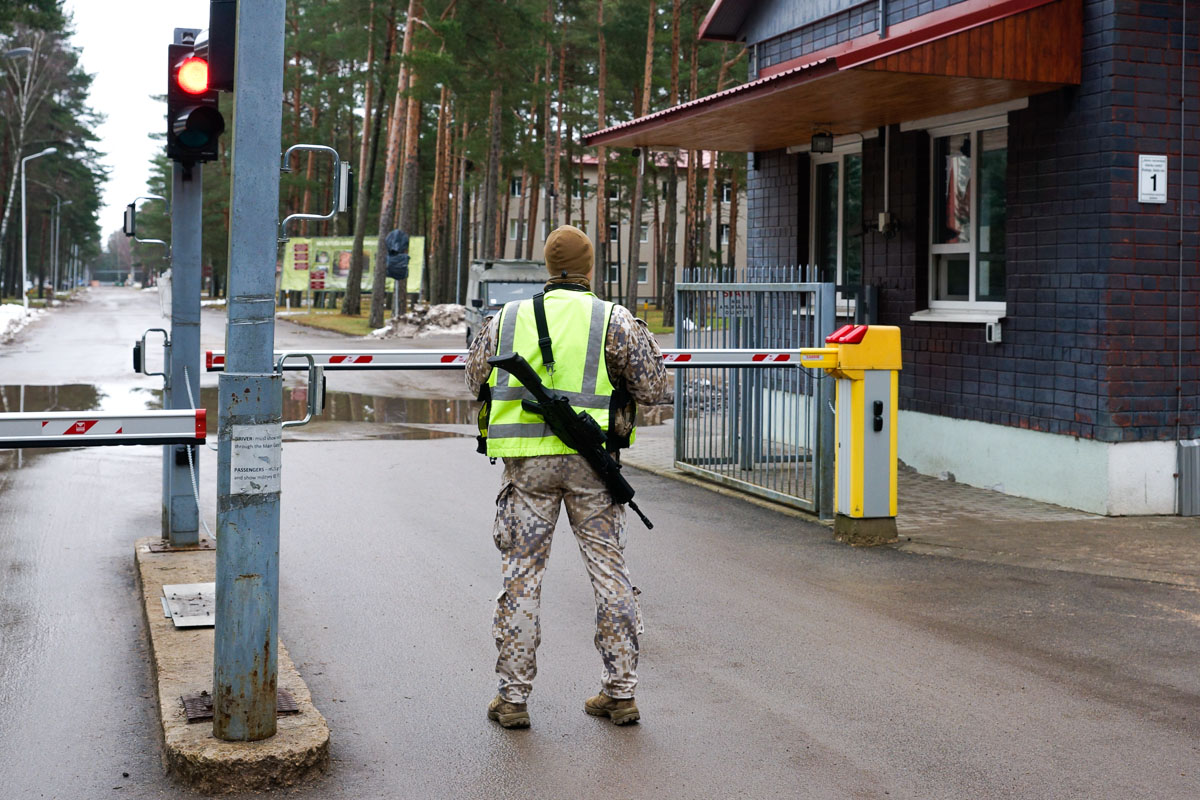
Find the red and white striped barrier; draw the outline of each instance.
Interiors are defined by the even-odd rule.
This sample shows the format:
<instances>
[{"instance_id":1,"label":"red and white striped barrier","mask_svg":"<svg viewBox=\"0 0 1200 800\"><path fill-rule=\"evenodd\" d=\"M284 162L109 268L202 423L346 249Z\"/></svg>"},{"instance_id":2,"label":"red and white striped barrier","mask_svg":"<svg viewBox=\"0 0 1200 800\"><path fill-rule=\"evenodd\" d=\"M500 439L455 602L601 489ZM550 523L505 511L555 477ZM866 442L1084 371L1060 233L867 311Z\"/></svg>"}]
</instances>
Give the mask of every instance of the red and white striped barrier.
<instances>
[{"instance_id":1,"label":"red and white striped barrier","mask_svg":"<svg viewBox=\"0 0 1200 800\"><path fill-rule=\"evenodd\" d=\"M306 351L313 357L315 365L330 370L414 370L459 369L465 368L467 355L466 351L408 350L370 350L366 351L320 350ZM706 349L684 350L662 350L665 367L675 369L729 367L774 367L801 366L804 350L726 349ZM225 351L206 351L206 370L212 372L224 371ZM283 369L294 371L306 370L310 367L297 353L295 358L284 362ZM281 353L276 353L273 360L277 363Z\"/></svg>"},{"instance_id":2,"label":"red and white striped barrier","mask_svg":"<svg viewBox=\"0 0 1200 800\"><path fill-rule=\"evenodd\" d=\"M152 410L133 413L94 412L46 412L0 413L0 448L65 447L152 444L204 444L206 435L206 413L204 409Z\"/></svg>"}]
</instances>

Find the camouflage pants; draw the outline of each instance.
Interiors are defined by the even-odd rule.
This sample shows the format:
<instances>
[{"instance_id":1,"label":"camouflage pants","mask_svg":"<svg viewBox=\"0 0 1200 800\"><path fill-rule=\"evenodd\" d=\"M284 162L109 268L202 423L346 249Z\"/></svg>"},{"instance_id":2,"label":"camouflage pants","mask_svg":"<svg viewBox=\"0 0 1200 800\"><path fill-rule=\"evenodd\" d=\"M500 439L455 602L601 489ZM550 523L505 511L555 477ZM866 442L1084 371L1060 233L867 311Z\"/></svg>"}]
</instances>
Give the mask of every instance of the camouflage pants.
<instances>
[{"instance_id":1,"label":"camouflage pants","mask_svg":"<svg viewBox=\"0 0 1200 800\"><path fill-rule=\"evenodd\" d=\"M502 555L504 589L498 597L492 629L499 653L496 666L500 696L511 702L526 702L536 673L536 650L540 642L540 600L542 581L560 508L564 504L592 585L596 604L595 645L603 661L602 691L615 698L632 698L636 681L640 620L635 589L630 582L623 554L626 532L624 507L611 502L610 494L582 457L575 454L504 459L504 482L498 498L493 538Z\"/></svg>"}]
</instances>

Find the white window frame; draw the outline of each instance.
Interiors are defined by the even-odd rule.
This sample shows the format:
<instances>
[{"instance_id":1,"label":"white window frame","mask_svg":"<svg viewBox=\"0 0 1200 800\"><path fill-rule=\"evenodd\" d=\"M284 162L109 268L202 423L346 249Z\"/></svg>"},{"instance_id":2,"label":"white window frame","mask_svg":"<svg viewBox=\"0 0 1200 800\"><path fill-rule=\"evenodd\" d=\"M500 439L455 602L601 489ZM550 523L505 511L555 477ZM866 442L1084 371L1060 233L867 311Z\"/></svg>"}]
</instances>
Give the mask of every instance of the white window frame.
<instances>
[{"instance_id":1,"label":"white window frame","mask_svg":"<svg viewBox=\"0 0 1200 800\"><path fill-rule=\"evenodd\" d=\"M729 243L729 237L730 227L728 223L719 223L718 227L719 241L721 245L727 246Z\"/></svg>"},{"instance_id":2,"label":"white window frame","mask_svg":"<svg viewBox=\"0 0 1200 800\"><path fill-rule=\"evenodd\" d=\"M835 146L832 153L810 154L809 250L808 259L810 265L816 262L816 241L817 205L816 198L817 184L815 179L818 165L837 162L838 166L838 190L837 205L838 213L836 283L845 284L843 269L845 220L843 211L845 202L845 175L844 156L849 155L862 155L862 141L854 142ZM843 301L839 292L838 303Z\"/></svg>"},{"instance_id":3,"label":"white window frame","mask_svg":"<svg viewBox=\"0 0 1200 800\"><path fill-rule=\"evenodd\" d=\"M648 243L650 240L650 223L642 222L639 231L639 243Z\"/></svg>"},{"instance_id":4,"label":"white window frame","mask_svg":"<svg viewBox=\"0 0 1200 800\"><path fill-rule=\"evenodd\" d=\"M523 176L513 176L510 180L510 196L517 198L523 197Z\"/></svg>"},{"instance_id":5,"label":"white window frame","mask_svg":"<svg viewBox=\"0 0 1200 800\"><path fill-rule=\"evenodd\" d=\"M1006 301L953 300L937 299L938 290L937 255L967 252L969 273L968 298L977 297L977 271L979 238L978 201L979 168L981 151L980 136L982 131L1008 127L1007 115L999 117L991 117L926 129L929 136L930 167L927 178L930 189L928 213L927 240L929 246L927 311L920 311L910 317L915 320L958 321L997 321L1006 315ZM940 188L936 186L937 166L934 162L936 140L942 137L969 134L971 143L970 242L965 248L960 244L934 244L935 205L939 200Z\"/></svg>"},{"instance_id":6,"label":"white window frame","mask_svg":"<svg viewBox=\"0 0 1200 800\"><path fill-rule=\"evenodd\" d=\"M575 181L575 185L572 190L572 197L575 199L586 199L586 195L589 183L588 179L585 176Z\"/></svg>"},{"instance_id":7,"label":"white window frame","mask_svg":"<svg viewBox=\"0 0 1200 800\"><path fill-rule=\"evenodd\" d=\"M727 204L732 201L732 183L728 181L723 181L721 189L721 202Z\"/></svg>"},{"instance_id":8,"label":"white window frame","mask_svg":"<svg viewBox=\"0 0 1200 800\"><path fill-rule=\"evenodd\" d=\"M608 282L616 284L620 282L620 271L621 267L620 262L609 262Z\"/></svg>"},{"instance_id":9,"label":"white window frame","mask_svg":"<svg viewBox=\"0 0 1200 800\"><path fill-rule=\"evenodd\" d=\"M609 232L608 241L618 241L620 237L620 223L609 223Z\"/></svg>"},{"instance_id":10,"label":"white window frame","mask_svg":"<svg viewBox=\"0 0 1200 800\"><path fill-rule=\"evenodd\" d=\"M637 267L638 285L648 283L649 277L649 266L648 262L639 262Z\"/></svg>"},{"instance_id":11,"label":"white window frame","mask_svg":"<svg viewBox=\"0 0 1200 800\"><path fill-rule=\"evenodd\" d=\"M516 236L519 226L523 233L520 240L524 241L528 239L529 224L528 220L519 220L515 218L509 218L509 241L516 241L518 237ZM519 221L522 225L518 226Z\"/></svg>"}]
</instances>

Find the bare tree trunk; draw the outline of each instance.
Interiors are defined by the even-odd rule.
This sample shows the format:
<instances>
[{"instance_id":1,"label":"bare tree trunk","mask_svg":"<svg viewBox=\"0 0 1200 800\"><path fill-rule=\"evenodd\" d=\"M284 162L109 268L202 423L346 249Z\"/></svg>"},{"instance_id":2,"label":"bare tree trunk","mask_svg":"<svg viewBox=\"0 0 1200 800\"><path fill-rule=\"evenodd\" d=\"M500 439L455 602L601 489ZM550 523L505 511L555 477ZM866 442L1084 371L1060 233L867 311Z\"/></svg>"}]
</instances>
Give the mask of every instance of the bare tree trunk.
<instances>
[{"instance_id":1,"label":"bare tree trunk","mask_svg":"<svg viewBox=\"0 0 1200 800\"><path fill-rule=\"evenodd\" d=\"M737 229L739 206L738 193L739 195L738 171L735 167L731 172L730 180L731 194L729 218L729 234L727 248L727 262L731 272L736 265Z\"/></svg>"},{"instance_id":2,"label":"bare tree trunk","mask_svg":"<svg viewBox=\"0 0 1200 800\"><path fill-rule=\"evenodd\" d=\"M552 122L551 107L551 74L553 62L553 46L550 39L549 32L553 20L554 0L547 0L547 5L543 17L543 21L547 34L545 45L545 88L543 110L543 157L544 161L543 180L546 194L545 201L543 239L552 226L551 221L554 215L556 184L553 179L554 153L552 146L551 127Z\"/></svg>"},{"instance_id":3,"label":"bare tree trunk","mask_svg":"<svg viewBox=\"0 0 1200 800\"><path fill-rule=\"evenodd\" d=\"M380 114L378 110L372 119L373 80L368 71L365 88L363 111L364 115L358 164L357 205L355 209L354 238L351 254L351 263L347 279L347 287L341 309L342 315L359 316L361 309L361 281L364 258L363 250L366 222L368 211L371 170L367 162L374 159L372 144L378 140ZM368 13L368 42L367 63L369 69L375 63L375 1L371 0ZM381 100L385 94L385 76L391 49L394 45L394 23L389 28L385 59L377 71L380 81L379 96ZM394 0L392 14L388 19L394 19Z\"/></svg>"},{"instance_id":4,"label":"bare tree trunk","mask_svg":"<svg viewBox=\"0 0 1200 800\"><path fill-rule=\"evenodd\" d=\"M528 231L525 244L526 250L525 256L526 260L532 260L535 240L535 232L539 207L539 196L541 188L537 174L530 174L530 185L528 189L529 197Z\"/></svg>"},{"instance_id":5,"label":"bare tree trunk","mask_svg":"<svg viewBox=\"0 0 1200 800\"><path fill-rule=\"evenodd\" d=\"M410 70L408 107L406 114L407 120L404 147L404 160L398 228L411 236L417 232L417 202L419 194L419 124L421 113L421 106L415 91L417 76L415 71ZM407 286L399 285L397 314L401 315L407 312Z\"/></svg>"},{"instance_id":6,"label":"bare tree trunk","mask_svg":"<svg viewBox=\"0 0 1200 800\"><path fill-rule=\"evenodd\" d=\"M674 326L674 290L677 265L678 211L678 163L682 151L677 149L673 153L668 177L666 222L667 226L665 263L662 300L663 324L667 326ZM671 73L668 106L673 107L679 102L679 68L680 40L679 27L681 7L681 0L673 0L672 13Z\"/></svg>"},{"instance_id":7,"label":"bare tree trunk","mask_svg":"<svg viewBox=\"0 0 1200 800\"><path fill-rule=\"evenodd\" d=\"M405 25L405 34L395 96L388 134L387 158L372 291L372 299L369 324L373 329L382 328L386 303L386 277L387 255L385 240L395 211L396 201L396 176L399 158L399 142L404 104L404 92L407 86L407 63L411 53L419 4L418 0L409 0Z\"/></svg>"},{"instance_id":8,"label":"bare tree trunk","mask_svg":"<svg viewBox=\"0 0 1200 800\"><path fill-rule=\"evenodd\" d=\"M501 150L501 89L497 87L491 91L489 115L489 143L487 173L484 186L484 199L481 217L482 230L481 255L485 258L493 258L496 249L495 236L495 222L499 204L498 197L498 190Z\"/></svg>"},{"instance_id":9,"label":"bare tree trunk","mask_svg":"<svg viewBox=\"0 0 1200 800\"><path fill-rule=\"evenodd\" d=\"M642 216L641 202L642 198L643 167L646 155L643 148L635 168L634 183L630 211L630 246L627 265L626 306L631 309L636 307L638 287L637 280L637 272L640 255L640 232ZM641 101L640 116L646 116L649 112L653 64L654 42L657 18L656 2L649 2L649 13L643 81L641 88Z\"/></svg>"},{"instance_id":10,"label":"bare tree trunk","mask_svg":"<svg viewBox=\"0 0 1200 800\"><path fill-rule=\"evenodd\" d=\"M593 274L592 289L601 297L607 297L607 282L601 280L601 276L606 276L608 268L609 231L607 197L607 148L600 145L597 149L597 161L596 230L595 265ZM606 105L607 59L604 33L603 0L597 0L598 74L597 129L602 131L606 126Z\"/></svg>"},{"instance_id":11,"label":"bare tree trunk","mask_svg":"<svg viewBox=\"0 0 1200 800\"><path fill-rule=\"evenodd\" d=\"M508 222L511 211L511 172L502 173L500 184L503 189L504 200L501 213L497 220L497 258L507 258L507 235Z\"/></svg>"},{"instance_id":12,"label":"bare tree trunk","mask_svg":"<svg viewBox=\"0 0 1200 800\"><path fill-rule=\"evenodd\" d=\"M696 193L697 163L700 151L688 150L687 160L685 204L684 249L684 268L692 268L696 266ZM697 41L694 37L690 45L689 66L689 100L696 99L698 92L698 62ZM697 5L692 8L693 30L698 27L701 10Z\"/></svg>"},{"instance_id":13,"label":"bare tree trunk","mask_svg":"<svg viewBox=\"0 0 1200 800\"><path fill-rule=\"evenodd\" d=\"M557 227L561 222L561 210L559 204L559 198L562 194L563 186L561 179L561 168L563 137L565 54L565 31L560 35L559 67L557 97L557 135L554 149L553 172L553 226ZM569 205L569 191L567 200Z\"/></svg>"},{"instance_id":14,"label":"bare tree trunk","mask_svg":"<svg viewBox=\"0 0 1200 800\"><path fill-rule=\"evenodd\" d=\"M428 252L433 260L428 269L430 276L430 301L436 303L444 302L444 296L447 285L442 268L442 257L445 244L444 240L447 205L448 179L444 173L447 168L449 131L447 123L449 99L449 90L447 85L443 83L439 98L439 106L435 148L434 182L431 199L431 216L429 230L429 243Z\"/></svg>"}]
</instances>

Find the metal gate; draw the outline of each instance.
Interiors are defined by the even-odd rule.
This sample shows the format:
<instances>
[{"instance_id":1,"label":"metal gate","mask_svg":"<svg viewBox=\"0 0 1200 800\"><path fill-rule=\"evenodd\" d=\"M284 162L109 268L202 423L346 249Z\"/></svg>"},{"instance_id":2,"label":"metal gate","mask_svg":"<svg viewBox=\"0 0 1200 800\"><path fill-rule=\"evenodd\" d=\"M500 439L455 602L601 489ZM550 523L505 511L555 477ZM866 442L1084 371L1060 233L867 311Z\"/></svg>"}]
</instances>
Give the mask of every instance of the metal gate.
<instances>
[{"instance_id":1,"label":"metal gate","mask_svg":"<svg viewBox=\"0 0 1200 800\"><path fill-rule=\"evenodd\" d=\"M762 369L728 368L695 369L677 374L675 389L675 466L683 471L828 517L832 514L834 463L833 426L833 381L822 372L791 364ZM676 286L676 346L682 349L713 348L776 348L820 347L835 327L836 285L807 281L814 273L807 267L704 268L684 269L683 281Z\"/></svg>"}]
</instances>

